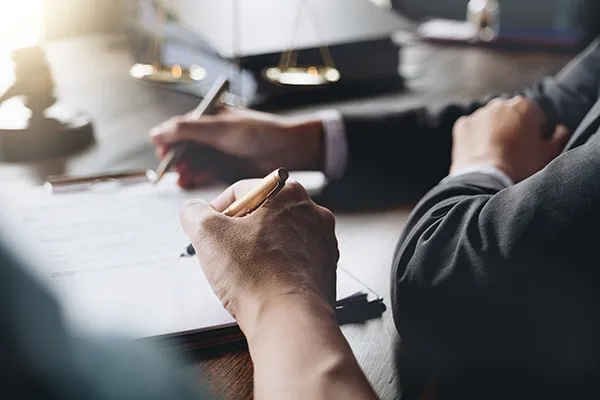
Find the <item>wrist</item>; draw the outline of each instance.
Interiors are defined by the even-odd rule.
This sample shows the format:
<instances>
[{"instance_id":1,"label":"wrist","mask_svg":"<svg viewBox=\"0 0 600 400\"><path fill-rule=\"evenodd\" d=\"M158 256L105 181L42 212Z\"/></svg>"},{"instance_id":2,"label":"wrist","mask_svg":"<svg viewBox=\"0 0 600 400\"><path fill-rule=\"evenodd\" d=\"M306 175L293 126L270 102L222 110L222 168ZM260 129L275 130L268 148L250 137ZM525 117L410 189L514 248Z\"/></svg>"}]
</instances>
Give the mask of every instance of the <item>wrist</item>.
<instances>
[{"instance_id":1,"label":"wrist","mask_svg":"<svg viewBox=\"0 0 600 400\"><path fill-rule=\"evenodd\" d=\"M295 153L290 155L289 160L295 160L294 165L290 167L291 169L302 170L319 171L324 172L325 166L325 155L324 132L322 121L319 118L311 117L296 119L298 118L290 119L284 122L284 129L294 138L289 142L295 144L288 148Z\"/></svg>"},{"instance_id":2,"label":"wrist","mask_svg":"<svg viewBox=\"0 0 600 400\"><path fill-rule=\"evenodd\" d=\"M497 171L506 177L506 179L512 181L511 186L516 180L515 175L511 168L507 167L507 163L497 160L486 158L476 158L460 162L453 162L450 167L449 174L453 175L462 173L466 171L481 169L480 170L492 169Z\"/></svg>"},{"instance_id":3,"label":"wrist","mask_svg":"<svg viewBox=\"0 0 600 400\"><path fill-rule=\"evenodd\" d=\"M279 325L283 324L290 326L303 319L336 320L335 313L333 309L327 302L319 296L308 293L291 293L272 296L263 296L251 298L247 298L240 302L236 315L237 322L244 333L250 344L255 338L260 337L262 332L270 329L275 325Z\"/></svg>"}]
</instances>

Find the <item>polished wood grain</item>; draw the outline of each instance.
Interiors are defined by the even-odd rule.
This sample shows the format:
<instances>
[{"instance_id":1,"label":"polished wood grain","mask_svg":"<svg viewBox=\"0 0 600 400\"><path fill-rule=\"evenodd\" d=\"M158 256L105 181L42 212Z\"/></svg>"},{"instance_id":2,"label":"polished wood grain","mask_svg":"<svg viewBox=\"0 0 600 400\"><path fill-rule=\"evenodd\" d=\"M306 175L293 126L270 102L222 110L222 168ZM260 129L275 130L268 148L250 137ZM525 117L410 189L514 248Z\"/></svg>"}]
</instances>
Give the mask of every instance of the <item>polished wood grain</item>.
<instances>
[{"instance_id":1,"label":"polished wood grain","mask_svg":"<svg viewBox=\"0 0 600 400\"><path fill-rule=\"evenodd\" d=\"M57 94L61 100L89 113L94 119L98 143L87 152L71 159L50 161L36 166L0 165L0 183L13 182L27 184L35 181L36 174L61 171L76 175L136 168L155 168L157 163L147 132L155 125L175 115L189 111L197 105L197 99L134 82L126 73L132 61L121 37L90 37L49 45L49 56L58 86ZM380 112L384 110L398 110L425 103L439 105L451 100L462 100L481 96L490 92L511 92L523 87L543 75L554 73L569 60L569 56L531 53L515 54L472 48L435 47L431 45L413 44L404 49L402 71L408 78L408 91L345 101L335 104L317 105L284 111L290 113L310 112L326 107L335 107L345 112ZM389 276L394 247L409 215L410 206L392 210L337 215L337 231L341 253L340 264L384 297L389 310L380 319L343 327L343 331L370 381L382 399L397 399L402 391L399 357L400 340L394 326L389 308ZM225 399L244 399L252 397L252 363L244 344L236 344L193 355L199 376L216 394ZM419 396L408 390L408 384L404 389L412 396Z\"/></svg>"}]
</instances>

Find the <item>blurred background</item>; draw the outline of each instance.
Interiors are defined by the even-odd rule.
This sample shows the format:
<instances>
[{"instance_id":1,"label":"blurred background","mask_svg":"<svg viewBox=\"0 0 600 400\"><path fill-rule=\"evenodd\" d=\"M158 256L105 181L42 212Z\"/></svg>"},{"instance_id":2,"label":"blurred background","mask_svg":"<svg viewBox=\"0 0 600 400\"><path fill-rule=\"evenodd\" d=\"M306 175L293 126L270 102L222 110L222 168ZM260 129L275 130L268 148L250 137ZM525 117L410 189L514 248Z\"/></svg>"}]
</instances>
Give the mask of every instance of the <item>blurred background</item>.
<instances>
[{"instance_id":1,"label":"blurred background","mask_svg":"<svg viewBox=\"0 0 600 400\"><path fill-rule=\"evenodd\" d=\"M15 45L28 43L43 34L48 40L94 32L117 32L123 30L135 7L137 0L23 0L17 1L3 0L2 4L3 11L0 15L0 48L5 48L11 42ZM592 21L597 21L599 8L596 1L591 0L501 0L502 19L507 26L520 29L560 30L578 25L584 26L594 35L599 28ZM464 19L469 0L371 0L374 4L385 7L392 7L417 22L432 17L455 19ZM44 20L44 27L39 23Z\"/></svg>"},{"instance_id":2,"label":"blurred background","mask_svg":"<svg viewBox=\"0 0 600 400\"><path fill-rule=\"evenodd\" d=\"M131 27L139 22L141 6L149 0L21 0L17 1L3 0L0 4L0 88L5 87L11 76L11 65L7 60L8 53L15 48L33 45L45 41L50 41L98 33L117 34L131 31ZM499 35L512 38L512 42L521 42L540 46L573 49L580 48L600 33L600 2L592 0L498 0L501 10L499 14ZM392 9L399 15L416 24L435 18L457 21L465 20L470 0L363 0L385 9ZM214 10L222 7L211 1L194 0L164 1L157 0L156 4L162 4L185 10L188 4L202 4L203 14L210 14ZM235 1L219 1L229 7L239 7ZM256 7L261 7L261 0L242 0L242 3L256 3ZM471 3L480 3L486 0L472 0Z\"/></svg>"},{"instance_id":3,"label":"blurred background","mask_svg":"<svg viewBox=\"0 0 600 400\"><path fill-rule=\"evenodd\" d=\"M0 51L5 53L8 49L33 43L42 37L51 40L97 32L119 32L124 30L133 17L138 0L21 0L17 1L3 0L0 15ZM502 20L507 29L534 30L546 31L549 35L553 29L557 31L579 27L585 28L588 37L598 33L597 20L600 8L594 0L501 0ZM469 0L369 0L378 6L391 7L414 21L420 21L433 17L445 18L459 20L464 19ZM187 0L195 3L201 0ZM206 6L210 9L209 0Z\"/></svg>"},{"instance_id":4,"label":"blurred background","mask_svg":"<svg viewBox=\"0 0 600 400\"><path fill-rule=\"evenodd\" d=\"M15 60L10 58L13 50L38 45L44 49L53 82L41 80L40 62L33 69L21 68L23 81L14 93L44 91L70 110L63 119L59 141L46 133L31 130L32 114L13 98L0 105L0 178L16 166L40 164L39 177L57 173L84 174L127 168L154 168L156 161L146 133L156 124L192 108L220 73L229 74L233 81L232 95L244 105L289 114L336 108L347 113L392 111L424 103L434 104L456 99L468 99L494 92L516 91L543 75L554 73L600 32L600 2L592 0L72 0L70 0L0 0L0 94L15 83ZM297 52L291 59L306 67L302 79L322 78L324 85L283 84L269 79L269 69L276 67L290 50ZM155 66L175 82L159 82L142 75ZM64 133L70 130L85 131L87 136L76 145L53 148L52 144L72 144L74 137ZM28 157L12 157L22 150Z\"/></svg>"}]
</instances>

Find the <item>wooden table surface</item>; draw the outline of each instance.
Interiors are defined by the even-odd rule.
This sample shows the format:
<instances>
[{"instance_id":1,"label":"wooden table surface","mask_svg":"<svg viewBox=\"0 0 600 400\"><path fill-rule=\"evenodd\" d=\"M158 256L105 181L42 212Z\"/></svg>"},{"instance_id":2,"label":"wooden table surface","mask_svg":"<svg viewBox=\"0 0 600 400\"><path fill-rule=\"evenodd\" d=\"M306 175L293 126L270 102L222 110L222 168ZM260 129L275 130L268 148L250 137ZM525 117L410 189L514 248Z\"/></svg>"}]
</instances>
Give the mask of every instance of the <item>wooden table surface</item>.
<instances>
[{"instance_id":1,"label":"wooden table surface","mask_svg":"<svg viewBox=\"0 0 600 400\"><path fill-rule=\"evenodd\" d=\"M134 168L156 168L156 161L147 134L150 128L170 117L191 110L197 103L198 99L144 85L132 80L127 73L132 61L122 38L98 36L60 42L49 45L48 50L58 88L57 93L60 100L89 113L94 119L98 144L85 153L62 162L45 164L41 170L52 173L59 172L61 164L65 172L76 175ZM525 53L517 54L464 47L447 47L419 44L404 48L401 72L409 78L408 91L350 100L334 104L318 105L285 111L289 113L310 112L325 107L335 107L345 112L380 112L384 110L398 110L425 103L438 105L453 99L462 100L481 96L491 92L511 92L519 89L541 76L554 73L571 58L566 55ZM401 391L397 359L400 339L395 329L389 307L389 273L394 247L411 209L400 208L393 210L337 215L337 231L341 253L340 263L373 289L383 296L388 307L382 318L361 324L345 326L343 330L368 378L382 399L399 399ZM224 350L204 352L196 358L197 373L203 376L212 390L225 399L252 398L252 365L247 351L243 346L237 345ZM31 183L31 166L0 165L0 182Z\"/></svg>"}]
</instances>

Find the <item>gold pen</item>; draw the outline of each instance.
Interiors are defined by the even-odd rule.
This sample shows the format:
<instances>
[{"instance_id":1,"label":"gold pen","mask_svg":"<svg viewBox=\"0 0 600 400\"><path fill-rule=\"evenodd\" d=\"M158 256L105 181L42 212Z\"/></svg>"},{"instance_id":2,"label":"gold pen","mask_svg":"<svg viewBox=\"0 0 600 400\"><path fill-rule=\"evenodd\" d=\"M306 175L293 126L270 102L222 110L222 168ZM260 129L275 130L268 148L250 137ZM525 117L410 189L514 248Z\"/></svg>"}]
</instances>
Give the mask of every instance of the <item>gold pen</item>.
<instances>
[{"instance_id":1,"label":"gold pen","mask_svg":"<svg viewBox=\"0 0 600 400\"><path fill-rule=\"evenodd\" d=\"M243 217L253 212L273 199L281 190L289 177L288 171L283 168L279 168L271 173L262 180L258 186L236 201L223 212L224 215L231 217ZM195 255L195 249L191 243L181 255L182 257Z\"/></svg>"},{"instance_id":2,"label":"gold pen","mask_svg":"<svg viewBox=\"0 0 600 400\"><path fill-rule=\"evenodd\" d=\"M190 119L198 119L203 115L208 115L216 113L222 104L223 95L229 90L230 84L229 80L224 76L220 76L210 90L204 97L200 103L190 115ZM173 165L181 159L187 148L186 143L181 143L174 146L167 153L160 162L156 170L156 177L154 181L154 185L159 182Z\"/></svg>"}]
</instances>

